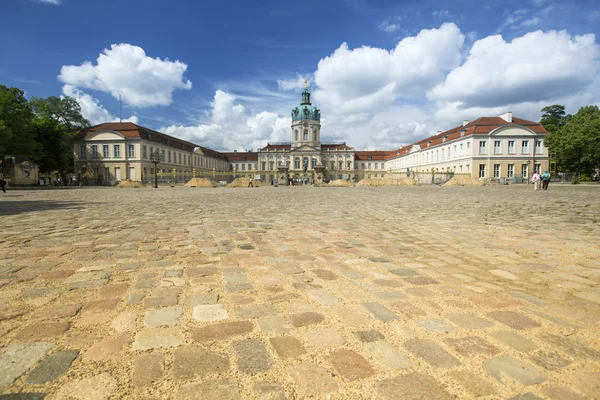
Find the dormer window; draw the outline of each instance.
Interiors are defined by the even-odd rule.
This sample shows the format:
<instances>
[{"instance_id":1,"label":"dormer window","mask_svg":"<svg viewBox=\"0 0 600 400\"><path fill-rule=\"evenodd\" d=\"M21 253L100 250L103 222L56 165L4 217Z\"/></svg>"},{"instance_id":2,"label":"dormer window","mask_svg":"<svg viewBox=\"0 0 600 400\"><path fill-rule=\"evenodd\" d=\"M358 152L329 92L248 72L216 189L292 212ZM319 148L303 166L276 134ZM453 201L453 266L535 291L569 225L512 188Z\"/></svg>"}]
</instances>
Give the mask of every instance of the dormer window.
<instances>
[{"instance_id":1,"label":"dormer window","mask_svg":"<svg viewBox=\"0 0 600 400\"><path fill-rule=\"evenodd\" d=\"M443 136L442 140L443 144L446 140L447 138L447 136Z\"/></svg>"},{"instance_id":2,"label":"dormer window","mask_svg":"<svg viewBox=\"0 0 600 400\"><path fill-rule=\"evenodd\" d=\"M462 130L460 134L461 137L463 137L466 131L467 130Z\"/></svg>"},{"instance_id":3,"label":"dormer window","mask_svg":"<svg viewBox=\"0 0 600 400\"><path fill-rule=\"evenodd\" d=\"M368 156L368 160L372 160L372 156Z\"/></svg>"}]
</instances>

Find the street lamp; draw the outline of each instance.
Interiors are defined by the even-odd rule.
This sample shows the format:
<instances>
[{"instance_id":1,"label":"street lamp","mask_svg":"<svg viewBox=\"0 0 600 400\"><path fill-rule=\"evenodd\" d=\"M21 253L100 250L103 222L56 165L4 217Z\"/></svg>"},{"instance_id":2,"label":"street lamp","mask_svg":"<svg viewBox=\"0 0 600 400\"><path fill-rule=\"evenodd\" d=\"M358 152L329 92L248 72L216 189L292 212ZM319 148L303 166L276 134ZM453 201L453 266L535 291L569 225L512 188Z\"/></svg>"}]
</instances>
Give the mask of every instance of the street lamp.
<instances>
[{"instance_id":1,"label":"street lamp","mask_svg":"<svg viewBox=\"0 0 600 400\"><path fill-rule=\"evenodd\" d=\"M156 152L150 153L150 160L155 166L154 170L155 172L155 188L158 188L157 181L157 168L158 164L162 161L162 155L159 151L159 150L154 151Z\"/></svg>"},{"instance_id":2,"label":"street lamp","mask_svg":"<svg viewBox=\"0 0 600 400\"><path fill-rule=\"evenodd\" d=\"M530 170L531 160L527 160L527 174L526 179L528 185L529 182L529 174Z\"/></svg>"}]
</instances>

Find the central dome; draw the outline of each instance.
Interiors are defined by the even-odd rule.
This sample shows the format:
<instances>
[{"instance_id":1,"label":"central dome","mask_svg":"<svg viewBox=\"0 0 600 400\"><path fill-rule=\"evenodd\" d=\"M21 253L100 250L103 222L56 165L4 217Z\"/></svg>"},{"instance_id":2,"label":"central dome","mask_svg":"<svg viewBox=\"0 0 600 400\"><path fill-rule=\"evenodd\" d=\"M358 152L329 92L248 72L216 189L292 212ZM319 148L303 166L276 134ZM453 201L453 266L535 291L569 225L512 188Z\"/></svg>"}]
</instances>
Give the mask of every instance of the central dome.
<instances>
[{"instance_id":1,"label":"central dome","mask_svg":"<svg viewBox=\"0 0 600 400\"><path fill-rule=\"evenodd\" d=\"M299 107L295 107L292 111L291 115L293 121L306 120L320 120L320 110L317 108L311 105L310 98L310 92L305 88L302 94L302 101Z\"/></svg>"}]
</instances>

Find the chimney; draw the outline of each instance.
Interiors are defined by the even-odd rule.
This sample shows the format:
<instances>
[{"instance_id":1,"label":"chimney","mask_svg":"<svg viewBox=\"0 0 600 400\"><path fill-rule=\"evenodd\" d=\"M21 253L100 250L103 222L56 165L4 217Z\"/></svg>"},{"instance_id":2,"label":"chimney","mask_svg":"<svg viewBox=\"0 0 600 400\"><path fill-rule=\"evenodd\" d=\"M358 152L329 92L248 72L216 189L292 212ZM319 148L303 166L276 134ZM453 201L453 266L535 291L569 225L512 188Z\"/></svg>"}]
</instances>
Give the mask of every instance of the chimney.
<instances>
[{"instance_id":1,"label":"chimney","mask_svg":"<svg viewBox=\"0 0 600 400\"><path fill-rule=\"evenodd\" d=\"M511 123L512 123L512 112L507 112L503 114L500 117L506 121L506 122Z\"/></svg>"},{"instance_id":2,"label":"chimney","mask_svg":"<svg viewBox=\"0 0 600 400\"><path fill-rule=\"evenodd\" d=\"M234 153L237 153L237 150L234 150Z\"/></svg>"},{"instance_id":3,"label":"chimney","mask_svg":"<svg viewBox=\"0 0 600 400\"><path fill-rule=\"evenodd\" d=\"M463 120L463 126L465 126L470 122L468 120Z\"/></svg>"}]
</instances>

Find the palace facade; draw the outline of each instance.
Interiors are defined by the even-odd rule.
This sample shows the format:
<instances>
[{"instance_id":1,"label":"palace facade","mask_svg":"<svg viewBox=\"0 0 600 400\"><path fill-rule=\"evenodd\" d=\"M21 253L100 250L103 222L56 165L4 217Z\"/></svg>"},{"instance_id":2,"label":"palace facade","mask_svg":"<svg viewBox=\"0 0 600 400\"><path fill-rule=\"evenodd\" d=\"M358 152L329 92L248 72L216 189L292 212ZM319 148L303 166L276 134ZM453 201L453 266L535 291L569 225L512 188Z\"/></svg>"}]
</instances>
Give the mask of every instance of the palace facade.
<instances>
[{"instance_id":1,"label":"palace facade","mask_svg":"<svg viewBox=\"0 0 600 400\"><path fill-rule=\"evenodd\" d=\"M103 181L148 180L154 175L154 165L150 159L150 154L158 151L162 158L157 171L162 175L174 176L179 180L186 180L197 174L228 172L232 176L255 176L267 183L276 178L282 182L292 178L339 179L381 178L390 174L405 174L419 177L418 173L444 173L467 174L475 178L512 178L517 176L528 177L536 170L549 170L549 155L544 143L547 132L541 124L514 117L510 112L494 117L481 117L474 121L465 121L457 126L396 150L357 151L343 142L321 142L321 111L311 103L309 90L305 87L301 95L301 103L291 111L290 142L269 143L255 152L220 152L155 131L129 122L105 123L81 130L75 140L75 168L78 173L87 172Z\"/></svg>"}]
</instances>

